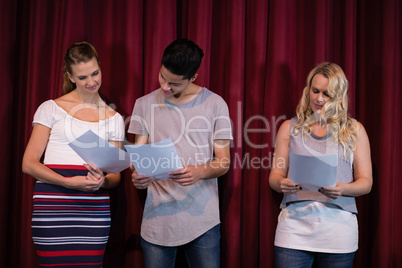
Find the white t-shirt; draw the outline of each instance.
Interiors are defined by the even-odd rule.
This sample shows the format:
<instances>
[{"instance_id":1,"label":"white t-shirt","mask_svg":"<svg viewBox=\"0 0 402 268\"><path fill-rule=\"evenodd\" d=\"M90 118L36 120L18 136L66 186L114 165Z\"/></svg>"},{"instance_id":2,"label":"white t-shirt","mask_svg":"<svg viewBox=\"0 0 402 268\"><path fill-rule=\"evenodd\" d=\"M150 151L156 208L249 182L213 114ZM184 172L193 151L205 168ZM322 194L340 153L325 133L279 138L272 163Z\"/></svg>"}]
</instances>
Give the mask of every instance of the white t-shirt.
<instances>
[{"instance_id":1,"label":"white t-shirt","mask_svg":"<svg viewBox=\"0 0 402 268\"><path fill-rule=\"evenodd\" d=\"M106 140L113 141L124 141L124 121L121 115L117 113L112 117L98 122L86 122L73 117L67 113L64 109L60 107L52 100L48 100L41 104L38 108L34 116L33 125L40 124L51 129L50 135L46 149L44 159L44 164L84 165L85 161L79 156L78 156L68 144L89 130L91 130L99 136Z\"/></svg>"}]
</instances>

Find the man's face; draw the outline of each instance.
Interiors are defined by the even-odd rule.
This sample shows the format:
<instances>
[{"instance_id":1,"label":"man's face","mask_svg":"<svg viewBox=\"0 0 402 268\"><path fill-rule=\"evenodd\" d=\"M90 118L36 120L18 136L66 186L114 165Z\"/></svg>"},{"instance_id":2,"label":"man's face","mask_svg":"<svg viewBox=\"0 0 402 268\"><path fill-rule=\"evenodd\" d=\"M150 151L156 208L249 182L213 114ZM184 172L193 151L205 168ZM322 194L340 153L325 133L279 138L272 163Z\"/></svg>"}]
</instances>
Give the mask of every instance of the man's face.
<instances>
[{"instance_id":1,"label":"man's face","mask_svg":"<svg viewBox=\"0 0 402 268\"><path fill-rule=\"evenodd\" d=\"M162 65L159 75L159 82L161 87L161 91L163 95L166 99L177 98L179 98L181 94L187 90L189 85L190 85L190 79L183 79L183 76L176 75L172 73Z\"/></svg>"}]
</instances>

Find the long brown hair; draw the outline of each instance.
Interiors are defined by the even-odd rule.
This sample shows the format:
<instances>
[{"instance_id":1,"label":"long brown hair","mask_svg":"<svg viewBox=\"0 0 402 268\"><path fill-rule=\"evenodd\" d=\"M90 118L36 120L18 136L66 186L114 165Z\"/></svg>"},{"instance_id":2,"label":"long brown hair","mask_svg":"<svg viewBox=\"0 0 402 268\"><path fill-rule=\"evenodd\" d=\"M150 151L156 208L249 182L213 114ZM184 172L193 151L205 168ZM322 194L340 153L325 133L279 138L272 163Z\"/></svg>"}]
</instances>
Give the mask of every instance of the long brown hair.
<instances>
[{"instance_id":1,"label":"long brown hair","mask_svg":"<svg viewBox=\"0 0 402 268\"><path fill-rule=\"evenodd\" d=\"M87 42L79 42L73 44L67 51L64 57L63 76L63 94L66 94L74 90L76 87L75 83L72 82L69 77L69 74L72 74L72 70L71 66L82 62L86 63L87 62L94 58L96 59L99 65L100 65L97 52L93 45Z\"/></svg>"}]
</instances>

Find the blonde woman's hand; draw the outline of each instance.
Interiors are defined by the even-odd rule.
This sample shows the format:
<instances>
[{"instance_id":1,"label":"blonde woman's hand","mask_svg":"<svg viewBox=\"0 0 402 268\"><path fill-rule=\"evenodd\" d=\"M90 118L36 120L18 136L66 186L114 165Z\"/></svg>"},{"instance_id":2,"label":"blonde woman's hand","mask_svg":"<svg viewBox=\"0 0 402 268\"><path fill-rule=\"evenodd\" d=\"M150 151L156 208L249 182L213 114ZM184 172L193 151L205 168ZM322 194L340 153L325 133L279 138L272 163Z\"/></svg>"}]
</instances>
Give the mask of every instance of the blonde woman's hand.
<instances>
[{"instance_id":1,"label":"blonde woman's hand","mask_svg":"<svg viewBox=\"0 0 402 268\"><path fill-rule=\"evenodd\" d=\"M303 189L302 188L300 185L299 185L295 183L291 182L292 181L288 178L285 178L280 181L280 188L283 194L284 193L286 195L294 194L295 193Z\"/></svg>"},{"instance_id":2,"label":"blonde woman's hand","mask_svg":"<svg viewBox=\"0 0 402 268\"><path fill-rule=\"evenodd\" d=\"M340 197L342 194L342 184L340 183L339 182L336 186L332 187L322 187L318 189L319 192L324 195L332 199L336 199Z\"/></svg>"}]
</instances>

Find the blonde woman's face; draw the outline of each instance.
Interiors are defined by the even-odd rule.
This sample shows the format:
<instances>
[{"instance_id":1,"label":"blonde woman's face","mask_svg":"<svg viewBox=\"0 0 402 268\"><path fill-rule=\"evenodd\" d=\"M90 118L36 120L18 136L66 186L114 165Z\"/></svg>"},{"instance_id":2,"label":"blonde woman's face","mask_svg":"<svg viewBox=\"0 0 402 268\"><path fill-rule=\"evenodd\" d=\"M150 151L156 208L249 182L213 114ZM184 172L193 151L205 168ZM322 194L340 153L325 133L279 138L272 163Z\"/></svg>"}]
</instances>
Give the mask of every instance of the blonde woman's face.
<instances>
[{"instance_id":1,"label":"blonde woman's face","mask_svg":"<svg viewBox=\"0 0 402 268\"><path fill-rule=\"evenodd\" d=\"M313 77L310 89L310 106L312 110L314 113L322 109L325 104L330 100L327 89L329 81L329 80L322 75L323 74L317 74Z\"/></svg>"}]
</instances>

